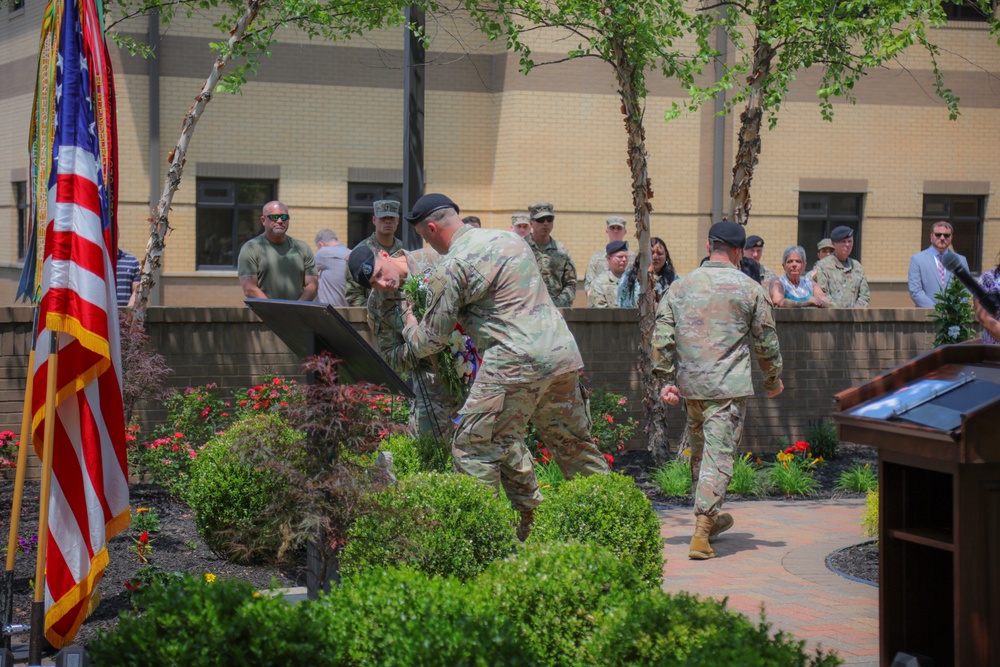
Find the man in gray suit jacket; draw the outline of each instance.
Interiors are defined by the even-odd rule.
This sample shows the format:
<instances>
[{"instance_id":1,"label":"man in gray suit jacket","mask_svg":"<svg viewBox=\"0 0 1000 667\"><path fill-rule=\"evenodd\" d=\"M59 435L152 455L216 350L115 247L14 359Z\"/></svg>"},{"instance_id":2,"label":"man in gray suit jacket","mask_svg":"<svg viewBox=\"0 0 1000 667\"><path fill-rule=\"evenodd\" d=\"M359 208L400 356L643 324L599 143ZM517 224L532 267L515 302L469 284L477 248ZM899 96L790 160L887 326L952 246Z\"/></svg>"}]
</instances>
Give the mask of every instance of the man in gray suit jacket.
<instances>
[{"instance_id":1,"label":"man in gray suit jacket","mask_svg":"<svg viewBox=\"0 0 1000 667\"><path fill-rule=\"evenodd\" d=\"M935 304L935 295L950 281L951 275L941 263L941 257L949 248L953 234L953 226L945 221L938 221L932 227L930 238L931 246L911 257L908 274L908 285L911 298L916 306L933 308ZM958 255L962 264L968 271L968 262L964 256Z\"/></svg>"}]
</instances>

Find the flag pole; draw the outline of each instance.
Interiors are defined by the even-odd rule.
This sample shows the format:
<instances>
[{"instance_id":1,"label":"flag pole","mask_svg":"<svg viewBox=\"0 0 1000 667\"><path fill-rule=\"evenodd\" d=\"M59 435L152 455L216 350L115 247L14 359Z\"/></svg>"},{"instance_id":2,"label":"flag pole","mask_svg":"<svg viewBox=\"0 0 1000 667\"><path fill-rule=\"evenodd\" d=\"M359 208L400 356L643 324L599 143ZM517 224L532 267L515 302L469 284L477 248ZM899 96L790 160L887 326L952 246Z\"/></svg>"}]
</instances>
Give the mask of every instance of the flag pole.
<instances>
[{"instance_id":1,"label":"flag pole","mask_svg":"<svg viewBox=\"0 0 1000 667\"><path fill-rule=\"evenodd\" d=\"M27 453L31 437L31 412L34 371L35 347L39 311L37 306L34 311L24 402L16 468L5 571L3 576L1 600L5 614L0 624L5 629L13 623L14 572L24 480L27 466ZM0 647L9 649L11 645L11 635L3 631Z\"/></svg>"},{"instance_id":2,"label":"flag pole","mask_svg":"<svg viewBox=\"0 0 1000 667\"><path fill-rule=\"evenodd\" d=\"M38 665L41 661L41 648L45 625L45 568L48 527L48 514L51 482L54 434L56 418L56 397L59 332L50 330L50 346L48 358L43 437L43 445L37 554L34 593L34 599L31 609L31 622L29 652L29 665Z\"/></svg>"}]
</instances>

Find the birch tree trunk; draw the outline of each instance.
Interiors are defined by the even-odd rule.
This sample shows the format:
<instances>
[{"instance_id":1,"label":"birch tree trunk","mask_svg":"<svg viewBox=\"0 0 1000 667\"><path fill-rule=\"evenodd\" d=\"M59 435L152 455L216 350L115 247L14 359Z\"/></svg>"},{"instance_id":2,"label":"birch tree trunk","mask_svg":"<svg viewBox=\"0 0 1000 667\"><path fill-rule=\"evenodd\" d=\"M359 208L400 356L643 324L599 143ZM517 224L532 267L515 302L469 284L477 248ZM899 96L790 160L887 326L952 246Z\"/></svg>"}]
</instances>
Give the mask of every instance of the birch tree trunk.
<instances>
[{"instance_id":1,"label":"birch tree trunk","mask_svg":"<svg viewBox=\"0 0 1000 667\"><path fill-rule=\"evenodd\" d=\"M735 158L729 215L730 220L745 226L748 222L751 206L750 188L754 170L760 153L764 95L763 82L770 73L772 61L776 53L773 45L762 42L759 29L754 42L754 56L753 67L747 80L750 90L745 110L739 115L741 121L738 150Z\"/></svg>"},{"instance_id":2,"label":"birch tree trunk","mask_svg":"<svg viewBox=\"0 0 1000 667\"><path fill-rule=\"evenodd\" d=\"M150 235L140 271L140 285L131 318L142 324L145 320L150 290L154 284L153 272L161 266L161 259L165 245L165 239L171 229L167 221L173 197L180 183L188 148L198 121L206 106L211 100L225 68L231 59L232 48L241 42L249 25L254 21L265 0L248 0L246 10L233 27L226 51L219 55L208 78L184 120L179 140L168 158L170 165L165 181L163 194L148 220L150 225Z\"/></svg>"},{"instance_id":3,"label":"birch tree trunk","mask_svg":"<svg viewBox=\"0 0 1000 667\"><path fill-rule=\"evenodd\" d=\"M656 274L650 273L651 257L651 237L649 225L650 203L653 194L648 173L648 154L645 147L643 119L644 109L637 83L641 74L629 60L621 41L615 39L612 44L615 70L628 138L628 164L631 172L633 201L640 261L639 272L640 295L638 301L640 340L638 367L643 388L643 400L648 450L658 466L669 458L669 445L665 425L665 407L659 399L659 384L652 374L652 339L656 307L655 294Z\"/></svg>"}]
</instances>

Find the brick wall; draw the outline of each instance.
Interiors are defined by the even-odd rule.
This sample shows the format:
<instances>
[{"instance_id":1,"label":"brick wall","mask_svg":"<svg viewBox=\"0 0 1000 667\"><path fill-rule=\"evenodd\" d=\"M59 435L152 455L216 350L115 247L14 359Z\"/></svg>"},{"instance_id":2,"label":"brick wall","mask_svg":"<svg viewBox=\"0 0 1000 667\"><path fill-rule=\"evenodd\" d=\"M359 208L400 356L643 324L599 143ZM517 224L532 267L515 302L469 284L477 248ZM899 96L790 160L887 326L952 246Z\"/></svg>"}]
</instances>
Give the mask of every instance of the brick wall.
<instances>
[{"instance_id":1,"label":"brick wall","mask_svg":"<svg viewBox=\"0 0 1000 667\"><path fill-rule=\"evenodd\" d=\"M927 309L885 309L859 310L778 310L776 317L783 356L785 392L778 399L752 398L749 404L744 450L774 451L777 438L802 439L809 421L833 414L833 394L895 366L930 348L933 337ZM168 384L181 389L212 382L227 390L247 386L265 372L303 380L299 361L247 308L151 308L147 324L154 344L174 370ZM637 311L575 309L563 311L581 349L590 383L628 396L631 416L641 420L641 387L635 363L638 342ZM31 324L31 309L23 307L0 308L0 429L19 431ZM160 405L145 405L142 411L143 426L149 427L164 417ZM682 410L670 410L670 437L679 438L685 420ZM341 311L358 330L367 334L363 310L354 308ZM760 373L755 367L754 376L759 395L762 391ZM642 447L638 437L629 446Z\"/></svg>"}]
</instances>

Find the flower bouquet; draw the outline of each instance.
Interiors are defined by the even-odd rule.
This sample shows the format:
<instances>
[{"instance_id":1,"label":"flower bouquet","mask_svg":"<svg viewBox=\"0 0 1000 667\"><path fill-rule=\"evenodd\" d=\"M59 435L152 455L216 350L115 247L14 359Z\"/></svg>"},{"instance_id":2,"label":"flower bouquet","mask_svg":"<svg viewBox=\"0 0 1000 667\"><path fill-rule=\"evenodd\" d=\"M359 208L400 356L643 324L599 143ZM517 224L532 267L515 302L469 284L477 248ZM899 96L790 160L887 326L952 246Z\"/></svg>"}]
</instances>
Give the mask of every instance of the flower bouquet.
<instances>
[{"instance_id":1,"label":"flower bouquet","mask_svg":"<svg viewBox=\"0 0 1000 667\"><path fill-rule=\"evenodd\" d=\"M458 405L463 404L482 361L471 338L465 332L458 323L448 339L448 347L440 351L432 358L432 362L439 377L452 397ZM421 277L409 276L402 286L402 290L411 304L415 317L420 321L426 310L427 288L427 280Z\"/></svg>"}]
</instances>

